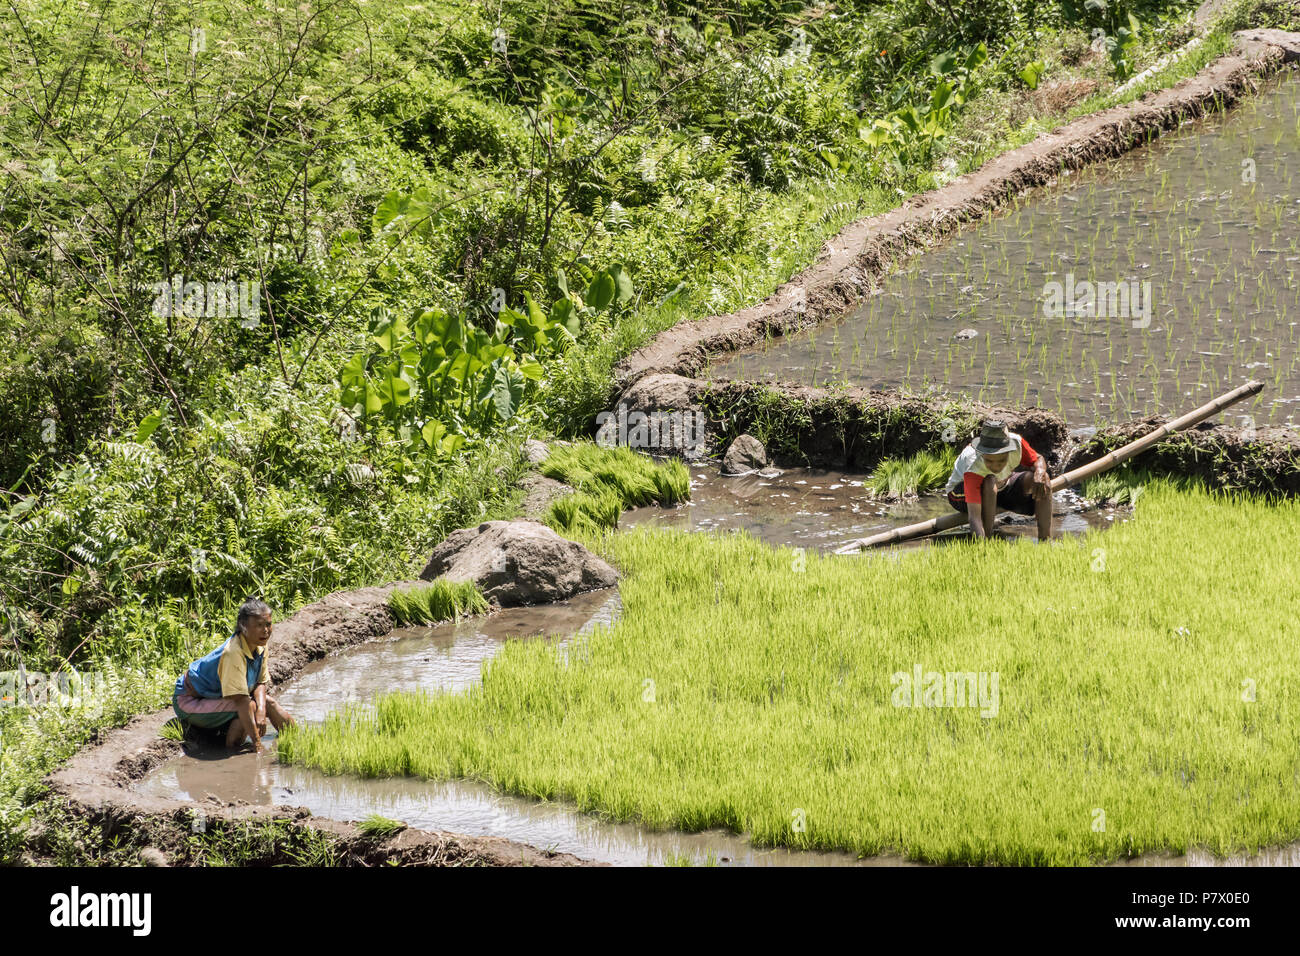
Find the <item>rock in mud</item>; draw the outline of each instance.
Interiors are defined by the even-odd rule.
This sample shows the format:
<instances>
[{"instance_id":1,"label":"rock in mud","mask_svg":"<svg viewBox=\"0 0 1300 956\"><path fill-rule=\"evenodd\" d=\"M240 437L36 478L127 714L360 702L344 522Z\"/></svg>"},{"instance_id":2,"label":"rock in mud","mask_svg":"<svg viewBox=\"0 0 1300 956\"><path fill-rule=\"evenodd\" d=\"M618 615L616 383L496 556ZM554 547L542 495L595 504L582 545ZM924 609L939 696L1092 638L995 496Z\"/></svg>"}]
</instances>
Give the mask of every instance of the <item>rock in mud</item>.
<instances>
[{"instance_id":1,"label":"rock in mud","mask_svg":"<svg viewBox=\"0 0 1300 956\"><path fill-rule=\"evenodd\" d=\"M524 442L523 450L525 457L531 465L537 466L546 460L549 454L549 447L544 443L535 439L529 439Z\"/></svg>"},{"instance_id":2,"label":"rock in mud","mask_svg":"<svg viewBox=\"0 0 1300 956\"><path fill-rule=\"evenodd\" d=\"M693 406L702 383L697 380L674 374L661 373L648 375L638 380L625 391L620 398L620 404L626 405L629 411L637 410L641 411L686 409Z\"/></svg>"},{"instance_id":3,"label":"rock in mud","mask_svg":"<svg viewBox=\"0 0 1300 956\"><path fill-rule=\"evenodd\" d=\"M689 458L702 455L709 440L709 423L704 408L697 402L705 383L678 375L665 373L648 375L639 379L623 392L615 409L598 417L602 435L597 440L605 444L629 444L660 454L681 454Z\"/></svg>"},{"instance_id":4,"label":"rock in mud","mask_svg":"<svg viewBox=\"0 0 1300 956\"><path fill-rule=\"evenodd\" d=\"M166 855L159 849L152 847L146 847L139 852L139 859L142 865L149 867L167 867L169 864Z\"/></svg>"},{"instance_id":5,"label":"rock in mud","mask_svg":"<svg viewBox=\"0 0 1300 956\"><path fill-rule=\"evenodd\" d=\"M970 328L965 328L955 333L954 338L956 340L961 341L973 339L979 335L977 330Z\"/></svg>"},{"instance_id":6,"label":"rock in mud","mask_svg":"<svg viewBox=\"0 0 1300 956\"><path fill-rule=\"evenodd\" d=\"M500 606L529 605L563 600L581 592L614 585L618 575L611 566L579 544L561 537L545 525L530 521L488 521L475 527L454 532L436 548L420 577L426 581L441 577L451 580L473 580L491 602Z\"/></svg>"},{"instance_id":7,"label":"rock in mud","mask_svg":"<svg viewBox=\"0 0 1300 956\"><path fill-rule=\"evenodd\" d=\"M742 434L734 440L725 453L722 466L722 474L736 476L747 474L768 465L766 451L762 443L749 434Z\"/></svg>"}]
</instances>

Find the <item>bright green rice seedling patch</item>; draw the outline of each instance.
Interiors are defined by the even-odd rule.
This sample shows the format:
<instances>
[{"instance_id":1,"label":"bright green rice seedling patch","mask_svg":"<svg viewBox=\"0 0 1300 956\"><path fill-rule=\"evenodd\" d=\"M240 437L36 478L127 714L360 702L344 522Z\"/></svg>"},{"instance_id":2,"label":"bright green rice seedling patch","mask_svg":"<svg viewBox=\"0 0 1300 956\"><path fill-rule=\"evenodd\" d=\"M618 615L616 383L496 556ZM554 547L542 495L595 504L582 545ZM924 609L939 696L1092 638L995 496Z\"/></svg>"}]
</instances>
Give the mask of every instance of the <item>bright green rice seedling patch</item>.
<instances>
[{"instance_id":1,"label":"bright green rice seedling patch","mask_svg":"<svg viewBox=\"0 0 1300 956\"><path fill-rule=\"evenodd\" d=\"M565 482L575 488L577 493L553 502L543 518L544 523L561 533L591 532L615 528L622 510L655 502L670 506L690 496L690 475L684 464L675 460L661 464L626 447L606 448L590 442L555 447L539 469L545 476Z\"/></svg>"},{"instance_id":2,"label":"bright green rice seedling patch","mask_svg":"<svg viewBox=\"0 0 1300 956\"><path fill-rule=\"evenodd\" d=\"M384 817L378 814L372 814L357 823L358 829L365 835L381 839L386 838L407 828L404 822Z\"/></svg>"},{"instance_id":3,"label":"bright green rice seedling patch","mask_svg":"<svg viewBox=\"0 0 1300 956\"><path fill-rule=\"evenodd\" d=\"M388 694L368 713L357 706L281 741L281 757L331 772L478 779L512 793L565 801L613 819L695 831L720 825L763 844L851 851L949 863L1075 864L1200 845L1222 855L1300 838L1300 698L1292 691L1298 660L1293 588L1300 571L1300 501L1272 504L1149 483L1134 521L1049 546L996 540L853 558L808 554L796 573L792 553L748 538L640 529L606 539L621 570L622 618L558 650L536 642L509 642L486 667L483 684L463 694ZM926 676L914 697L902 698L902 677L928 672L985 675L985 698L970 707L934 688Z\"/></svg>"},{"instance_id":4,"label":"bright green rice seedling patch","mask_svg":"<svg viewBox=\"0 0 1300 956\"><path fill-rule=\"evenodd\" d=\"M395 589L389 596L389 607L399 625L423 625L448 620L457 620L466 615L482 613L488 611L488 602L473 581L458 582L438 579L425 586Z\"/></svg>"},{"instance_id":5,"label":"bright green rice seedling patch","mask_svg":"<svg viewBox=\"0 0 1300 956\"><path fill-rule=\"evenodd\" d=\"M1112 500L1121 505L1136 503L1144 487L1143 483L1132 480L1131 476L1111 471L1088 480L1081 486L1080 493L1086 499L1096 501L1105 501Z\"/></svg>"},{"instance_id":6,"label":"bright green rice seedling patch","mask_svg":"<svg viewBox=\"0 0 1300 956\"><path fill-rule=\"evenodd\" d=\"M932 451L923 451L909 458L889 458L880 462L864 483L865 487L876 496L895 500L916 495L944 485L952 471L957 455L955 450L945 447Z\"/></svg>"}]
</instances>

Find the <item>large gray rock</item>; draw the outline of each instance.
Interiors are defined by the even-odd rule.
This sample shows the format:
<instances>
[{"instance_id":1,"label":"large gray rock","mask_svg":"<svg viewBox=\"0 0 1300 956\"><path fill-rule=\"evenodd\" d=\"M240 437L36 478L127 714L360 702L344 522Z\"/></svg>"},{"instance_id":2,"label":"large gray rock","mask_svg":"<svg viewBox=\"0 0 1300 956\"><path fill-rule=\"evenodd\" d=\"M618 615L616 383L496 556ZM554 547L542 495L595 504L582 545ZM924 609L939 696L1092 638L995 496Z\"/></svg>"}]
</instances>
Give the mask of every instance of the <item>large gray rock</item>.
<instances>
[{"instance_id":1,"label":"large gray rock","mask_svg":"<svg viewBox=\"0 0 1300 956\"><path fill-rule=\"evenodd\" d=\"M606 446L625 445L659 455L677 454L694 459L705 453L709 435L709 424L704 408L696 403L703 383L678 375L665 373L648 375L638 380L622 394L616 407L597 416L597 442Z\"/></svg>"},{"instance_id":2,"label":"large gray rock","mask_svg":"<svg viewBox=\"0 0 1300 956\"><path fill-rule=\"evenodd\" d=\"M768 465L766 451L762 443L749 434L742 434L733 441L725 453L721 470L724 475L738 476L748 474Z\"/></svg>"},{"instance_id":3,"label":"large gray rock","mask_svg":"<svg viewBox=\"0 0 1300 956\"><path fill-rule=\"evenodd\" d=\"M674 374L660 373L645 376L638 380L623 393L620 400L631 410L647 411L665 409L685 409L694 407L701 387L701 381Z\"/></svg>"},{"instance_id":4,"label":"large gray rock","mask_svg":"<svg viewBox=\"0 0 1300 956\"><path fill-rule=\"evenodd\" d=\"M529 438L525 442L523 448L524 455L531 465L537 466L546 460L549 454L549 449L546 444L538 440Z\"/></svg>"},{"instance_id":5,"label":"large gray rock","mask_svg":"<svg viewBox=\"0 0 1300 956\"><path fill-rule=\"evenodd\" d=\"M488 521L476 527L455 531L436 548L420 577L425 581L440 577L450 580L473 580L489 600L500 606L535 604L562 600L581 592L616 584L617 574L611 566L579 544L561 537L545 525L531 521Z\"/></svg>"}]
</instances>

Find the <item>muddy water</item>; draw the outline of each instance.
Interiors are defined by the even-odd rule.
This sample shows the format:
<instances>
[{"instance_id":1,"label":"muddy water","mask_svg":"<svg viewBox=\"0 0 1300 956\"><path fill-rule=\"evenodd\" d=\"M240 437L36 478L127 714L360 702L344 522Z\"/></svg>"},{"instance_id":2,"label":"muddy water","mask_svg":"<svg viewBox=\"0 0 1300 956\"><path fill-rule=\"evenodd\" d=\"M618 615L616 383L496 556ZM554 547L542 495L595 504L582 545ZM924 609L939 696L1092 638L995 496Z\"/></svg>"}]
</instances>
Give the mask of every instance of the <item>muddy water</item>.
<instances>
[{"instance_id":1,"label":"muddy water","mask_svg":"<svg viewBox=\"0 0 1300 956\"><path fill-rule=\"evenodd\" d=\"M1182 413L1253 377L1269 386L1257 400L1224 413L1230 423L1293 424L1300 404L1300 282L1300 82L1275 79L1261 94L1225 113L1191 124L1111 163L1093 166L1025 196L1010 209L909 260L860 307L833 323L714 361L710 377L905 388L1057 410L1073 425ZM1122 283L1128 295L1091 306L1083 283Z\"/></svg>"},{"instance_id":2,"label":"muddy water","mask_svg":"<svg viewBox=\"0 0 1300 956\"><path fill-rule=\"evenodd\" d=\"M822 469L798 468L757 472L741 477L719 476L716 466L691 466L691 500L674 507L648 506L627 511L620 520L620 529L644 525L663 525L687 530L728 532L743 529L769 544L829 552L856 539L953 512L943 496L931 494L894 504L873 500L863 487L863 476ZM1079 511L1080 499L1068 490L1054 496L1054 535L1080 534L1090 527L1103 527L1130 516L1124 509L1095 508ZM1004 513L999 516L999 531L1014 538L1038 537L1034 518ZM968 532L953 532L948 535L905 542L903 547L924 547Z\"/></svg>"},{"instance_id":3,"label":"muddy water","mask_svg":"<svg viewBox=\"0 0 1300 956\"><path fill-rule=\"evenodd\" d=\"M756 848L735 835L719 830L695 833L645 831L633 825L611 824L556 804L513 797L469 781L434 782L411 778L370 780L278 764L273 754L227 756L223 750L209 750L172 759L146 776L135 788L148 795L202 803L210 794L222 801L265 806L304 806L320 817L357 821L375 812L419 828L467 834L501 836L538 847L617 864L638 865L686 858L698 865L854 865L860 862L850 855ZM480 680L481 665L508 639L551 639L561 646L573 635L616 620L620 605L617 593L606 589L548 606L508 609L460 623L395 631L389 639L348 648L310 665L280 689L278 697L296 718L316 722L347 701L365 701L378 691L440 688L454 693ZM883 856L867 863L886 865L903 861Z\"/></svg>"},{"instance_id":4,"label":"muddy water","mask_svg":"<svg viewBox=\"0 0 1300 956\"><path fill-rule=\"evenodd\" d=\"M913 865L893 854L860 860L851 855L757 848L727 830L650 832L634 825L609 823L558 804L512 797L471 781L427 781L415 778L365 779L279 764L273 755L228 754L217 748L174 758L144 777L135 788L148 795L202 804L208 798L264 806L306 807L316 816L355 821L376 813L420 828L480 836L500 836L537 847L619 865L642 865L687 860L694 864L794 866ZM616 591L598 591L549 606L509 609L456 624L399 629L387 639L347 648L310 665L280 689L279 698L299 720L318 721L347 701L366 701L377 691L439 688L454 693L480 680L481 666L509 639L543 639L563 647L571 636L615 621L621 606ZM940 513L949 506L940 499L925 499L875 515L882 508L864 495L860 477L809 469L725 479L701 467L692 476L695 509L639 509L624 516L624 524L661 523L710 531L745 527L770 543L828 550L849 539ZM1300 865L1300 844L1246 857L1216 858L1199 850L1183 856L1155 854L1119 865ZM1126 517L1114 512L1061 515L1060 526L1068 532ZM1032 519L1006 529L1011 534L1033 534Z\"/></svg>"}]
</instances>

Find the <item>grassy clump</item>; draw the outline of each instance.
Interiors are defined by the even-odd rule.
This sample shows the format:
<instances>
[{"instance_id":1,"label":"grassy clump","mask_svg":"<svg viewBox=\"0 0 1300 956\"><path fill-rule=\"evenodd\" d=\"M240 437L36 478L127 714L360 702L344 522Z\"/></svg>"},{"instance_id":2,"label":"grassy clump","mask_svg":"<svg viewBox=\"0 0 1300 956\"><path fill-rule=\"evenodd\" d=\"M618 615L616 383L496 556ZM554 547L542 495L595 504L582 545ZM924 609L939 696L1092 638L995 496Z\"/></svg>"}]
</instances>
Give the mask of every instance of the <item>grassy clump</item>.
<instances>
[{"instance_id":1,"label":"grassy clump","mask_svg":"<svg viewBox=\"0 0 1300 956\"><path fill-rule=\"evenodd\" d=\"M1082 497L1091 501L1112 501L1119 505L1130 505L1135 504L1144 487L1144 482L1135 479L1129 472L1110 471L1085 481L1079 490Z\"/></svg>"},{"instance_id":2,"label":"grassy clump","mask_svg":"<svg viewBox=\"0 0 1300 956\"><path fill-rule=\"evenodd\" d=\"M670 506L690 496L690 475L685 465L676 460L661 464L626 447L606 448L590 442L554 447L540 469L545 476L565 482L576 489L576 493L552 503L543 518L544 523L561 533L604 530L616 527L622 510L656 502Z\"/></svg>"},{"instance_id":3,"label":"grassy clump","mask_svg":"<svg viewBox=\"0 0 1300 956\"><path fill-rule=\"evenodd\" d=\"M1167 475L1141 467L1135 468L1130 465L1121 466L1086 480L1077 490L1085 500L1100 502L1112 500L1119 505L1134 505L1147 485L1155 481L1160 481L1173 488L1186 491L1196 488L1211 488L1200 476L1183 474Z\"/></svg>"},{"instance_id":4,"label":"grassy clump","mask_svg":"<svg viewBox=\"0 0 1300 956\"><path fill-rule=\"evenodd\" d=\"M406 823L377 814L372 814L357 823L357 827L364 835L381 839L386 838L407 828Z\"/></svg>"},{"instance_id":5,"label":"grassy clump","mask_svg":"<svg viewBox=\"0 0 1300 956\"><path fill-rule=\"evenodd\" d=\"M957 455L956 451L946 446L935 450L927 450L907 458L888 458L878 464L864 485L873 495L895 500L912 496L944 485L954 466Z\"/></svg>"},{"instance_id":6,"label":"grassy clump","mask_svg":"<svg viewBox=\"0 0 1300 956\"><path fill-rule=\"evenodd\" d=\"M1148 485L1137 520L1044 548L997 541L922 550L898 561L806 555L802 573L792 573L792 554L741 535L713 536L638 529L608 541L622 569L623 617L560 654L540 643L511 642L488 664L482 686L464 695L386 695L371 714L353 707L297 734L282 757L330 771L468 778L650 827L727 828L763 843L957 863L1074 864L1202 845L1215 853L1250 851L1300 838L1300 805L1293 788L1300 767L1300 699L1285 690L1294 666L1291 584L1300 573L1300 552L1285 546L1300 533L1300 504L1241 500L1157 482ZM895 674L923 671L999 673L997 713L985 718L980 707L895 707ZM1006 581L1017 581L1015 601L1007 601Z\"/></svg>"},{"instance_id":7,"label":"grassy clump","mask_svg":"<svg viewBox=\"0 0 1300 956\"><path fill-rule=\"evenodd\" d=\"M399 625L420 625L449 620L459 620L462 616L487 612L489 603L473 581L451 581L439 579L425 586L395 589L389 596L389 607Z\"/></svg>"}]
</instances>

